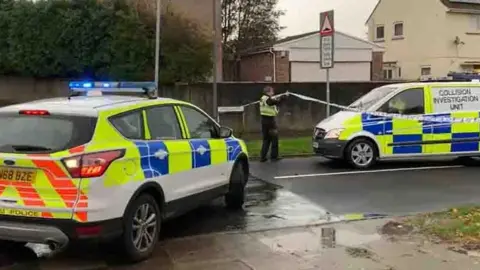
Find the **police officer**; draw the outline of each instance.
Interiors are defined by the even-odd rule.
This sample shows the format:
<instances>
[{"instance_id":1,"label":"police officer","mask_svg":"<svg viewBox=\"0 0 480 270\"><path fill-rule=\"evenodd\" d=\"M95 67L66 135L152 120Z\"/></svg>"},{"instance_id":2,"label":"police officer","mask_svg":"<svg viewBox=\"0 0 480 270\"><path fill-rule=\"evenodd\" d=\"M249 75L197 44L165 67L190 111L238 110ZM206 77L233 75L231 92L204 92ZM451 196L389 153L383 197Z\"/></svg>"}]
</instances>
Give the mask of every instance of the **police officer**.
<instances>
[{"instance_id":1,"label":"police officer","mask_svg":"<svg viewBox=\"0 0 480 270\"><path fill-rule=\"evenodd\" d=\"M267 154L271 145L271 149L270 156L272 161L276 161L279 160L278 153L278 132L277 128L276 119L275 119L278 114L278 109L277 105L281 103L288 94L278 97L274 97L274 90L272 86L267 86L264 88L264 92L260 100L260 113L261 117L262 133L263 139L261 153L261 162L265 162L267 159Z\"/></svg>"}]
</instances>

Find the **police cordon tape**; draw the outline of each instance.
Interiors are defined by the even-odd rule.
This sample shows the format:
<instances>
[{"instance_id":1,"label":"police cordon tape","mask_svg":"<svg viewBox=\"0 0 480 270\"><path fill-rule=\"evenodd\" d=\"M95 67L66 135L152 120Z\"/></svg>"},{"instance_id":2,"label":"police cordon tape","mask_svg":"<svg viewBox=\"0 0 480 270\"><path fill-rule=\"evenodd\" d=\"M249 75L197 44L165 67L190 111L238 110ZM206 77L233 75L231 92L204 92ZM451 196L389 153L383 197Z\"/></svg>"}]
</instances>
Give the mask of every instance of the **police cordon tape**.
<instances>
[{"instance_id":1,"label":"police cordon tape","mask_svg":"<svg viewBox=\"0 0 480 270\"><path fill-rule=\"evenodd\" d=\"M454 123L473 123L480 122L480 118L476 117L465 117L453 118L445 116L428 116L412 115L396 114L392 114L380 112L371 112L363 111L350 107L338 104L332 103L311 97L296 93L287 91L287 92L273 96L275 98L287 95L290 96L294 96L302 100L314 102L349 111L361 113L368 113L369 116L373 116L389 118L394 118L412 120L416 120L426 122ZM241 106L244 108L259 103L259 101L255 101ZM370 119L373 120L381 120L379 119Z\"/></svg>"}]
</instances>

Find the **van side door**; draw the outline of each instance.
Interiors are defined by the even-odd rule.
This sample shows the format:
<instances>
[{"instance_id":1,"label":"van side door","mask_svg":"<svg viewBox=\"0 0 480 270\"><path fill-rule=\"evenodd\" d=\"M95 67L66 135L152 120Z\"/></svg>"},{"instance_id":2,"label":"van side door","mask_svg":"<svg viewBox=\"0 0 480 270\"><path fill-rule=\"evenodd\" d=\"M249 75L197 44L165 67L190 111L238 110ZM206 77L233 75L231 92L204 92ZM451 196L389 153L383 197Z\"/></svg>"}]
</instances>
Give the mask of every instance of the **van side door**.
<instances>
[{"instance_id":1,"label":"van side door","mask_svg":"<svg viewBox=\"0 0 480 270\"><path fill-rule=\"evenodd\" d=\"M427 154L428 149L425 144L426 135L430 132L425 133L421 119L424 116L426 104L424 87L417 87L404 90L394 96L382 105L378 111L391 114L400 114L405 117L386 117L386 121L384 127L384 133L387 137L384 147L385 151L385 156L407 156Z\"/></svg>"}]
</instances>

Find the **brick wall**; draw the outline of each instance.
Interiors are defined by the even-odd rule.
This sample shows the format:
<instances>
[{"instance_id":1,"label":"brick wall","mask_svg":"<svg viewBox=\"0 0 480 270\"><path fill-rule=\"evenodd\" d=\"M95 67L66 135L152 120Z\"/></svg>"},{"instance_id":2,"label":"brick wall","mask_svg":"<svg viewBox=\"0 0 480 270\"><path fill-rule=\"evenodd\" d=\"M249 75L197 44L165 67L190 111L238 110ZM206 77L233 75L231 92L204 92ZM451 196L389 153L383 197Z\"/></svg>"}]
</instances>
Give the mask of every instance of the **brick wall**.
<instances>
[{"instance_id":1,"label":"brick wall","mask_svg":"<svg viewBox=\"0 0 480 270\"><path fill-rule=\"evenodd\" d=\"M245 56L242 57L240 61L240 81L265 81L265 78L269 76L273 80L274 76L273 71L273 54L268 51ZM288 52L284 52L283 57L281 52L275 52L275 60L276 82L290 82L290 71L289 56Z\"/></svg>"},{"instance_id":2,"label":"brick wall","mask_svg":"<svg viewBox=\"0 0 480 270\"><path fill-rule=\"evenodd\" d=\"M383 80L383 52L372 52L372 65L371 74L372 72L371 79L373 81L379 81Z\"/></svg>"},{"instance_id":3,"label":"brick wall","mask_svg":"<svg viewBox=\"0 0 480 270\"><path fill-rule=\"evenodd\" d=\"M281 83L290 82L290 70L289 51L284 51L282 57L282 52L276 52L276 82Z\"/></svg>"},{"instance_id":4,"label":"brick wall","mask_svg":"<svg viewBox=\"0 0 480 270\"><path fill-rule=\"evenodd\" d=\"M272 54L269 52L264 52L243 56L240 61L240 81L258 81L263 82L268 75L273 79L272 58Z\"/></svg>"}]
</instances>

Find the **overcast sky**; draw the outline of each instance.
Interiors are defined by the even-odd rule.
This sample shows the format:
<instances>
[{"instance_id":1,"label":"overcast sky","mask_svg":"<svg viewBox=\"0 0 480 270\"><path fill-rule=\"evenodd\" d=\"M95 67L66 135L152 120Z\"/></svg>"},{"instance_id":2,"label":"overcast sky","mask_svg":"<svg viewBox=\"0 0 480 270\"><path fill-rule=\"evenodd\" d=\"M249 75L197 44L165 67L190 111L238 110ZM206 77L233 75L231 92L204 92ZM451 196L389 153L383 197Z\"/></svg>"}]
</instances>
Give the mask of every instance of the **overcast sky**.
<instances>
[{"instance_id":1,"label":"overcast sky","mask_svg":"<svg viewBox=\"0 0 480 270\"><path fill-rule=\"evenodd\" d=\"M335 11L335 29L362 38L366 38L366 31L365 22L368 17L375 6L378 0L279 0L279 4L278 8L287 12L280 20L280 25L287 27L279 34L282 37L299 34L319 29L319 13L325 11L332 9Z\"/></svg>"}]
</instances>

